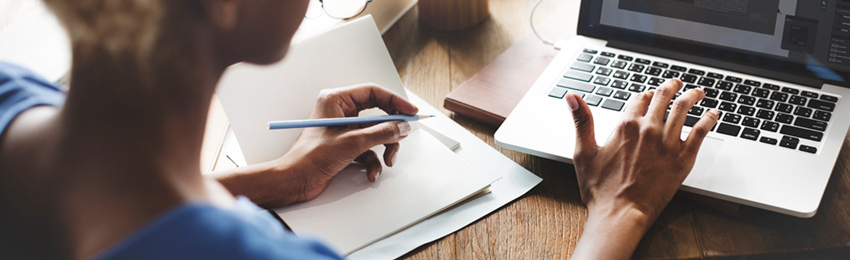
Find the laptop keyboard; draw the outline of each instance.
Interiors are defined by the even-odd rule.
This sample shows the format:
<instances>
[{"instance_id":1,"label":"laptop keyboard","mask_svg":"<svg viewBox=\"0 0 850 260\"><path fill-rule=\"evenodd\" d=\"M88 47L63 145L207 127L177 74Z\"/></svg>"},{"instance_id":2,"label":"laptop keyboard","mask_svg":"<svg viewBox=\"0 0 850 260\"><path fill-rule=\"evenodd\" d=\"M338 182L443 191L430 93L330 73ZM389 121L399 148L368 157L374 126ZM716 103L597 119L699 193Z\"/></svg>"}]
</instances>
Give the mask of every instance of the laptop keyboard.
<instances>
[{"instance_id":1,"label":"laptop keyboard","mask_svg":"<svg viewBox=\"0 0 850 260\"><path fill-rule=\"evenodd\" d=\"M575 60L547 96L561 99L569 92L578 93L588 105L616 111L623 111L626 103L634 94L655 89L667 79L680 78L685 86L675 95L674 99L686 90L702 87L707 96L690 109L684 124L691 127L698 121L702 114L713 108L718 108L721 117L712 131L722 134L810 153L817 153L817 147L800 144L801 139L817 142L821 142L830 120L838 98L834 96L788 87L677 65L624 55L606 51L601 52L591 49L580 51Z\"/></svg>"}]
</instances>

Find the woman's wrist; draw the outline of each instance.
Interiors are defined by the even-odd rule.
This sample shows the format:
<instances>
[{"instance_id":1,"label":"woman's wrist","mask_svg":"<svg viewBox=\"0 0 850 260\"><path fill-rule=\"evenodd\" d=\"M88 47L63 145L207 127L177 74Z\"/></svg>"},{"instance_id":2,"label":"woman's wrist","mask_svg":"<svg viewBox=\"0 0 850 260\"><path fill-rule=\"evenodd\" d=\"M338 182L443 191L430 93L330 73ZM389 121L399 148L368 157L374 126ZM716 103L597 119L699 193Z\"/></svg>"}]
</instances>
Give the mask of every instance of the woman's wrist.
<instances>
[{"instance_id":1,"label":"woman's wrist","mask_svg":"<svg viewBox=\"0 0 850 260\"><path fill-rule=\"evenodd\" d=\"M275 207L285 205L303 200L303 180L298 180L297 171L290 165L276 160L263 163L255 164L232 169L226 171L213 173L212 176L217 180L234 195L240 195L248 197L253 202L263 207Z\"/></svg>"},{"instance_id":2,"label":"woman's wrist","mask_svg":"<svg viewBox=\"0 0 850 260\"><path fill-rule=\"evenodd\" d=\"M623 259L630 258L634 250L646 231L654 221L655 217L650 215L634 206L620 206L611 204L612 205L593 205L588 207L588 218L584 226L581 238L573 254L572 259Z\"/></svg>"}]
</instances>

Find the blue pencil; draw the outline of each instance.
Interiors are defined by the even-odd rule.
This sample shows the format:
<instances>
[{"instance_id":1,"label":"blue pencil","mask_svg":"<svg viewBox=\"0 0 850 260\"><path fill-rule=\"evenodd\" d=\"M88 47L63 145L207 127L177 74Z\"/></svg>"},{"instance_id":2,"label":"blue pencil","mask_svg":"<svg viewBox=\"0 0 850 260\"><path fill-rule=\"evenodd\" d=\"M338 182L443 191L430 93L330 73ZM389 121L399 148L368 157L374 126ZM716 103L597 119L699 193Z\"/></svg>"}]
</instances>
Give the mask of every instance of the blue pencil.
<instances>
[{"instance_id":1,"label":"blue pencil","mask_svg":"<svg viewBox=\"0 0 850 260\"><path fill-rule=\"evenodd\" d=\"M330 118L301 120L273 121L268 121L268 127L270 130L295 128L316 127L341 126L346 125L375 124L390 121L416 121L427 118L434 117L433 115L383 115L379 116L357 117Z\"/></svg>"}]
</instances>

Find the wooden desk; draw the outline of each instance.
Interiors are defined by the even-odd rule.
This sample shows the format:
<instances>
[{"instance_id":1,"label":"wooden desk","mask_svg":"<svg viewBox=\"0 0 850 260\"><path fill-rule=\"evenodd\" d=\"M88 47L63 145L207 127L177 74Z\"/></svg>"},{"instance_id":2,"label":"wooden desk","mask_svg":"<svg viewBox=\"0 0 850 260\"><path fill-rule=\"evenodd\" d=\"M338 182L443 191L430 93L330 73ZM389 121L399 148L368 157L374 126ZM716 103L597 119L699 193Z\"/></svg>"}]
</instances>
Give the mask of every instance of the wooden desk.
<instances>
[{"instance_id":1,"label":"wooden desk","mask_svg":"<svg viewBox=\"0 0 850 260\"><path fill-rule=\"evenodd\" d=\"M800 219L756 209L748 209L738 218L705 208L678 195L646 235L634 254L634 258L697 258L716 257L781 259L850 259L850 184L850 147L846 139L818 214L810 219ZM453 119L496 149L545 180L540 185L516 201L463 229L435 242L426 245L404 256L411 259L503 258L508 259L563 259L570 256L581 233L587 214L579 198L574 168L570 165L524 154L495 146L493 138L496 129L453 114ZM514 43L529 33L528 16L533 0L490 0L491 18L478 26L458 32L443 32L434 30L418 22L416 8L405 16L383 36L405 85L436 107L442 107L444 97L453 89L471 77ZM550 0L541 5L536 20L563 19L563 26L548 38L564 37L575 34L578 0ZM567 16L551 17L561 7L570 8Z\"/></svg>"}]
</instances>

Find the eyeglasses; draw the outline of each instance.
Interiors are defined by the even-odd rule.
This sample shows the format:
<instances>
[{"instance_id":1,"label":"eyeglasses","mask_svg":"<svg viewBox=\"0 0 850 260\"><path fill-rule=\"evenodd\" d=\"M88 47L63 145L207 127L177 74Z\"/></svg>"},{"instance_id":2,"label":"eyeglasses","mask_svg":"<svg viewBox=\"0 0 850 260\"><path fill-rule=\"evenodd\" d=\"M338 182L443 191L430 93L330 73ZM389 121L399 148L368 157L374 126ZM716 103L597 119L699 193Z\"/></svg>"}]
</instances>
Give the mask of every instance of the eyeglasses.
<instances>
[{"instance_id":1,"label":"eyeglasses","mask_svg":"<svg viewBox=\"0 0 850 260\"><path fill-rule=\"evenodd\" d=\"M351 18L360 14L365 10L366 5L373 0L318 0L321 4L322 8L327 15L333 18L340 19L346 19Z\"/></svg>"}]
</instances>

